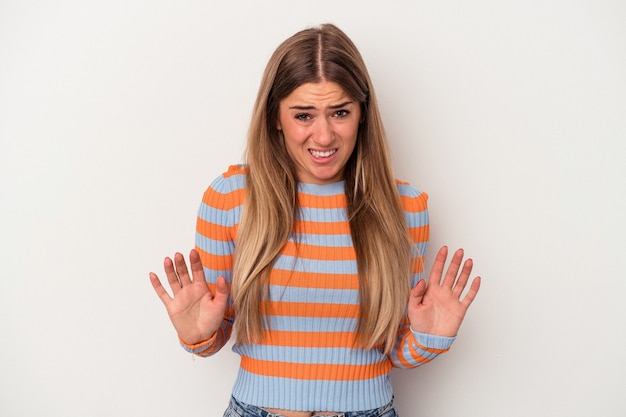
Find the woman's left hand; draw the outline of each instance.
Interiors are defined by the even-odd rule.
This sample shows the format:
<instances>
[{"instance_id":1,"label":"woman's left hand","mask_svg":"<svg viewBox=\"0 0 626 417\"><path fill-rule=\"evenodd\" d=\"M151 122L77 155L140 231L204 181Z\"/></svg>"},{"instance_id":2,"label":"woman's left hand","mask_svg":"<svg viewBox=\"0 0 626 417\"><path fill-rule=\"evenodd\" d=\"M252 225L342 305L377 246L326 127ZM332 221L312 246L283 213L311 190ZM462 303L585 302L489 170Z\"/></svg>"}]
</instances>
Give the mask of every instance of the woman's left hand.
<instances>
[{"instance_id":1,"label":"woman's left hand","mask_svg":"<svg viewBox=\"0 0 626 417\"><path fill-rule=\"evenodd\" d=\"M412 329L417 332L450 337L456 336L467 311L478 291L480 286L480 277L474 278L466 295L462 299L461 297L469 278L473 265L473 260L467 259L461 268L464 253L461 248L455 252L445 275L442 279L445 262L449 251L444 245L438 252L427 284L422 280L412 289L408 306L408 313ZM457 278L460 269L461 271Z\"/></svg>"}]
</instances>

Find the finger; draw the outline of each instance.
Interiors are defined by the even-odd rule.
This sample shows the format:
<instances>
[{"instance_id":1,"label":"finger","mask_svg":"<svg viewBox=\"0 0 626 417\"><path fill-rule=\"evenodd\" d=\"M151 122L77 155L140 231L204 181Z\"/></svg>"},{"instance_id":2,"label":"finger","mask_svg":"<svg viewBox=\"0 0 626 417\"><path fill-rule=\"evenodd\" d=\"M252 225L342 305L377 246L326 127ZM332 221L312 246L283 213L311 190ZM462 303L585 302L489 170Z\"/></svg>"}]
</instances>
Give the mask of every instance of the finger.
<instances>
[{"instance_id":1,"label":"finger","mask_svg":"<svg viewBox=\"0 0 626 417\"><path fill-rule=\"evenodd\" d=\"M176 270L181 287L191 284L191 281L184 256L180 253L176 253L174 257L174 262Z\"/></svg>"},{"instance_id":2,"label":"finger","mask_svg":"<svg viewBox=\"0 0 626 417\"><path fill-rule=\"evenodd\" d=\"M167 306L167 305L171 300L171 298L167 292L163 287L157 275L151 272L149 275L152 286L159 297L163 303Z\"/></svg>"},{"instance_id":3,"label":"finger","mask_svg":"<svg viewBox=\"0 0 626 417\"><path fill-rule=\"evenodd\" d=\"M204 273L203 265L202 265L199 253L194 249L192 249L189 255L190 266L192 274L193 282L202 283L206 285L206 281Z\"/></svg>"},{"instance_id":4,"label":"finger","mask_svg":"<svg viewBox=\"0 0 626 417\"><path fill-rule=\"evenodd\" d=\"M439 250L436 256L429 278L429 283L432 284L437 283L435 284L440 285L447 256L448 252L447 246L442 246Z\"/></svg>"},{"instance_id":5,"label":"finger","mask_svg":"<svg viewBox=\"0 0 626 417\"><path fill-rule=\"evenodd\" d=\"M467 283L473 267L473 260L470 258L465 261L462 269L458 279L454 285L453 292L457 297L460 297Z\"/></svg>"},{"instance_id":6,"label":"finger","mask_svg":"<svg viewBox=\"0 0 626 417\"><path fill-rule=\"evenodd\" d=\"M472 282L472 283L468 292L464 298L463 297L462 303L465 307L467 310L475 298L480 288L481 281L481 277L476 277Z\"/></svg>"},{"instance_id":7,"label":"finger","mask_svg":"<svg viewBox=\"0 0 626 417\"><path fill-rule=\"evenodd\" d=\"M452 288L457 277L458 272L460 268L464 253L463 249L458 249L454 254L451 261L447 271L442 285L448 288Z\"/></svg>"},{"instance_id":8,"label":"finger","mask_svg":"<svg viewBox=\"0 0 626 417\"><path fill-rule=\"evenodd\" d=\"M164 268L168 282L171 288L175 295L180 290L181 286L177 273L176 273L172 259L167 256L164 261Z\"/></svg>"}]
</instances>

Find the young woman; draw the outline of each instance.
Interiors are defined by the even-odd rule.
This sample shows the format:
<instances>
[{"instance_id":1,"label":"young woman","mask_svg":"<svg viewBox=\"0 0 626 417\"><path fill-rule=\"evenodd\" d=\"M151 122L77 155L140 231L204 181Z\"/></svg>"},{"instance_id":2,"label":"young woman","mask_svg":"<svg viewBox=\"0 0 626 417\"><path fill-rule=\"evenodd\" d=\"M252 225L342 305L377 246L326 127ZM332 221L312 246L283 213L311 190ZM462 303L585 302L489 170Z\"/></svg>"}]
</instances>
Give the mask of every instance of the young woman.
<instances>
[{"instance_id":1,"label":"young woman","mask_svg":"<svg viewBox=\"0 0 626 417\"><path fill-rule=\"evenodd\" d=\"M426 195L393 177L385 135L374 91L364 61L350 39L332 24L297 32L278 47L267 65L257 98L248 137L245 165L231 167L208 187L199 210L195 248L189 255L191 278L181 253L165 260L164 267L173 295L168 294L154 273L150 273L151 283L164 304L185 350L207 357L223 348L235 327L236 341L233 350L241 356L241 365L226 416L275 416L298 417L325 416L368 417L395 416L389 372L393 366L407 368L419 366L448 350L481 283L475 278L465 296L461 296L471 274L472 260L463 261L463 250L456 251L444 277L443 270L447 255L445 246L438 252L428 284L422 279L424 257L429 234Z\"/></svg>"}]
</instances>

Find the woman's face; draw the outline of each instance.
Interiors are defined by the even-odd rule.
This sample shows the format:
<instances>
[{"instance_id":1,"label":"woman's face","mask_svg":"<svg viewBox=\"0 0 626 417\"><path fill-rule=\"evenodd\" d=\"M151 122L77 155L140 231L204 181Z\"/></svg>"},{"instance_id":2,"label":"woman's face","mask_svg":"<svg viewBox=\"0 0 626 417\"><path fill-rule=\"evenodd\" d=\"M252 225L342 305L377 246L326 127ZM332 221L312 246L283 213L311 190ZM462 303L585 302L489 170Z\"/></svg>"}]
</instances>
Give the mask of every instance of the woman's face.
<instances>
[{"instance_id":1,"label":"woman's face","mask_svg":"<svg viewBox=\"0 0 626 417\"><path fill-rule=\"evenodd\" d=\"M298 182L317 184L326 184L342 180L345 166L355 147L361 114L359 102L353 99L336 83L323 81L319 83L308 83L301 85L280 102L277 128L283 132L287 150L296 167Z\"/></svg>"}]
</instances>

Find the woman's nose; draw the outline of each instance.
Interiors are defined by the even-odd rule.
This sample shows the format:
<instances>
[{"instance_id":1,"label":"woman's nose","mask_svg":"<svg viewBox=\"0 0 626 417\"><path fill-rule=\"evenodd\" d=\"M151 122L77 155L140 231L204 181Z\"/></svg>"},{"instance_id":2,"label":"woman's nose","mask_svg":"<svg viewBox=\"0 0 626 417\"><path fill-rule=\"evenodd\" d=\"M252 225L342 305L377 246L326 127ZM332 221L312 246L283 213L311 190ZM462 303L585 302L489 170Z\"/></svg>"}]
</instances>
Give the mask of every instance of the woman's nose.
<instances>
[{"instance_id":1,"label":"woman's nose","mask_svg":"<svg viewBox=\"0 0 626 417\"><path fill-rule=\"evenodd\" d=\"M317 120L316 127L313 138L314 142L322 146L326 146L333 142L333 133L332 126L329 120L325 118L321 118Z\"/></svg>"}]
</instances>

